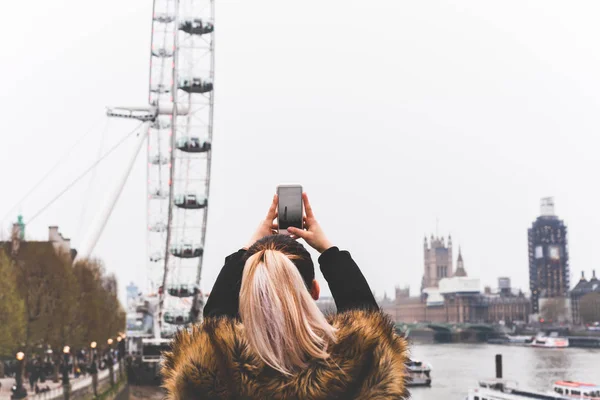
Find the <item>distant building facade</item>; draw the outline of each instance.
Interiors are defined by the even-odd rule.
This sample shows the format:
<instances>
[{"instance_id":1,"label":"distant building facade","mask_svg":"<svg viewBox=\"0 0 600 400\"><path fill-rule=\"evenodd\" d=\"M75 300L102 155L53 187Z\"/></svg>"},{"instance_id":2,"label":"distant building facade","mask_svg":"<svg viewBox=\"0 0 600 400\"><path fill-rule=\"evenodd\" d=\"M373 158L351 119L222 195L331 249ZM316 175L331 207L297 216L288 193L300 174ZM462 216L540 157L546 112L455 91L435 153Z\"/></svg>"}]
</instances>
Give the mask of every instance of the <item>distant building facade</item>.
<instances>
[{"instance_id":1,"label":"distant building facade","mask_svg":"<svg viewBox=\"0 0 600 400\"><path fill-rule=\"evenodd\" d=\"M6 251L9 256L16 258L23 249L23 246L52 246L56 254L65 254L70 256L71 260L74 260L77 254L77 251L71 247L71 242L69 238L64 238L60 232L58 226L49 226L48 241L28 241L25 237L25 225L22 216L18 216L18 222L13 224L11 235L11 240L6 242L0 242L0 244Z\"/></svg>"},{"instance_id":2,"label":"distant building facade","mask_svg":"<svg viewBox=\"0 0 600 400\"><path fill-rule=\"evenodd\" d=\"M531 301L520 291L512 291L510 278L501 276L498 280L498 290L496 294L486 294L485 298L487 305L487 321L492 322L502 322L506 323L521 322L527 322L531 313Z\"/></svg>"},{"instance_id":3,"label":"distant building facade","mask_svg":"<svg viewBox=\"0 0 600 400\"><path fill-rule=\"evenodd\" d=\"M579 325L585 322L582 316L581 304L584 297L596 294L595 308L600 308L600 304L598 300L600 293L600 280L597 279L595 270L593 270L591 279L587 282L583 270L580 279L576 286L572 289L570 294L571 302L571 306L572 322ZM596 315L600 315L600 310L596 310Z\"/></svg>"},{"instance_id":4,"label":"distant building facade","mask_svg":"<svg viewBox=\"0 0 600 400\"><path fill-rule=\"evenodd\" d=\"M529 275L532 309L532 314L539 314L541 310L540 299L555 298L568 298L569 286L569 259L567 241L567 227L554 213L554 202L552 198L542 198L541 203L541 214L528 230L529 266Z\"/></svg>"}]
</instances>

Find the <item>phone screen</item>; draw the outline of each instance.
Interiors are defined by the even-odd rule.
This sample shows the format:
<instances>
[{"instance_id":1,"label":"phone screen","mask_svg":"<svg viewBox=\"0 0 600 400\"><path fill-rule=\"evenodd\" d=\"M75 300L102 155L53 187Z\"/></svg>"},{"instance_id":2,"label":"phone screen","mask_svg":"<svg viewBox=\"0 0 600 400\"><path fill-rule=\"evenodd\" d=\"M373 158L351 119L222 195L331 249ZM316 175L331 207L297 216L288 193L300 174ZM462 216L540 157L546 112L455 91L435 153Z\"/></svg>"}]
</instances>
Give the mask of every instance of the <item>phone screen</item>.
<instances>
[{"instance_id":1,"label":"phone screen","mask_svg":"<svg viewBox=\"0 0 600 400\"><path fill-rule=\"evenodd\" d=\"M302 220L303 216L302 211L302 187L298 185L296 186L279 186L277 191L278 195L278 222L280 231L284 231L289 227L296 227L300 229L303 227Z\"/></svg>"}]
</instances>

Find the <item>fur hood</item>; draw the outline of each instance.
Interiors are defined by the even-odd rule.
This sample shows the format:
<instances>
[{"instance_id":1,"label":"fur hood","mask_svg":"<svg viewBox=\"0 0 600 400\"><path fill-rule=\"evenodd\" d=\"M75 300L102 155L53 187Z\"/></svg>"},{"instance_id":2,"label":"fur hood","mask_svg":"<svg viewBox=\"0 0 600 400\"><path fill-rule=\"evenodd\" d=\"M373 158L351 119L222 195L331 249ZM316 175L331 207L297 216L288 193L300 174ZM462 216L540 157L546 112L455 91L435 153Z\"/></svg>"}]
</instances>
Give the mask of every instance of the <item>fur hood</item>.
<instances>
[{"instance_id":1,"label":"fur hood","mask_svg":"<svg viewBox=\"0 0 600 400\"><path fill-rule=\"evenodd\" d=\"M296 375L287 376L266 366L249 346L241 322L226 318L208 319L189 330L183 330L178 333L173 343L171 352L164 353L165 360L162 369L163 383L169 400L224 399L268 399L287 400L295 399L310 400L333 399L407 399L405 364L408 358L406 341L395 333L394 326L389 317L381 312L354 310L330 316L328 321L338 329L338 341L329 347L330 358L326 360L316 360Z\"/></svg>"}]
</instances>

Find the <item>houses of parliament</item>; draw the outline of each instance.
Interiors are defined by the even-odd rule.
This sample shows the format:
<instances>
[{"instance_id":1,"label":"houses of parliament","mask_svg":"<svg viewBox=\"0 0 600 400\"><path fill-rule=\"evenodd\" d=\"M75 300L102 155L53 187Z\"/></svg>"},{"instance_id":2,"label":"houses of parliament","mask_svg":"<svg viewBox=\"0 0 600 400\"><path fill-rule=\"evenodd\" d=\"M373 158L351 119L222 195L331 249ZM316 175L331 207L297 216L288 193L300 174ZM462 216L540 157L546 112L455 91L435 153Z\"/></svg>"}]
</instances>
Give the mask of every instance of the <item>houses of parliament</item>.
<instances>
[{"instance_id":1,"label":"houses of parliament","mask_svg":"<svg viewBox=\"0 0 600 400\"><path fill-rule=\"evenodd\" d=\"M455 268L454 266L452 238L436 237L432 236L428 239L424 237L423 250L423 274L420 295L411 297L408 288L396 288L395 300L387 300L382 303L382 308L398 322L465 323L485 322L486 323L527 321L531 310L531 301L521 293L512 290L509 277L498 277L498 289L493 291L489 288L481 289L480 279L468 276L462 252L459 247Z\"/></svg>"}]
</instances>

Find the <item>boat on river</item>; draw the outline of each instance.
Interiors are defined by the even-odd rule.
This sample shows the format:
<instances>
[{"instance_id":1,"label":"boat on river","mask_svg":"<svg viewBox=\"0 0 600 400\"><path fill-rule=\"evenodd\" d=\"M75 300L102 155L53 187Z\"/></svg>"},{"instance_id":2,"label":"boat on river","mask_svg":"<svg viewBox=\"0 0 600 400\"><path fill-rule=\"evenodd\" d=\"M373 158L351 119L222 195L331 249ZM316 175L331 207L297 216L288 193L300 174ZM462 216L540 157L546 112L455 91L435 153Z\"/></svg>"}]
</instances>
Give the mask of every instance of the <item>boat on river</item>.
<instances>
[{"instance_id":1,"label":"boat on river","mask_svg":"<svg viewBox=\"0 0 600 400\"><path fill-rule=\"evenodd\" d=\"M431 365L417 360L410 359L406 364L408 373L407 387L431 386L432 379L431 376Z\"/></svg>"},{"instance_id":2,"label":"boat on river","mask_svg":"<svg viewBox=\"0 0 600 400\"><path fill-rule=\"evenodd\" d=\"M583 399L600 400L600 385L579 382L569 381L556 381L553 386L553 392L564 396L570 399Z\"/></svg>"},{"instance_id":3,"label":"boat on river","mask_svg":"<svg viewBox=\"0 0 600 400\"><path fill-rule=\"evenodd\" d=\"M535 337L535 338L531 344L532 347L545 348L565 348L569 347L569 339L565 337L560 337L555 333L553 333L549 336L539 335Z\"/></svg>"},{"instance_id":4,"label":"boat on river","mask_svg":"<svg viewBox=\"0 0 600 400\"><path fill-rule=\"evenodd\" d=\"M502 355L497 354L495 358L496 378L479 381L477 387L469 389L468 393L467 400L556 400L567 400L568 398L558 392L549 391L543 392L520 388L516 382L503 379Z\"/></svg>"},{"instance_id":5,"label":"boat on river","mask_svg":"<svg viewBox=\"0 0 600 400\"><path fill-rule=\"evenodd\" d=\"M537 400L566 400L570 398L555 392L543 392L518 388L518 383L500 379L492 379L490 380L480 381L478 387L470 389L467 398L469 400Z\"/></svg>"},{"instance_id":6,"label":"boat on river","mask_svg":"<svg viewBox=\"0 0 600 400\"><path fill-rule=\"evenodd\" d=\"M514 336L510 335L505 335L505 336L497 338L490 339L486 342L489 344L516 345L514 346L525 346L529 345L533 342L534 338L533 336L515 335Z\"/></svg>"}]
</instances>

